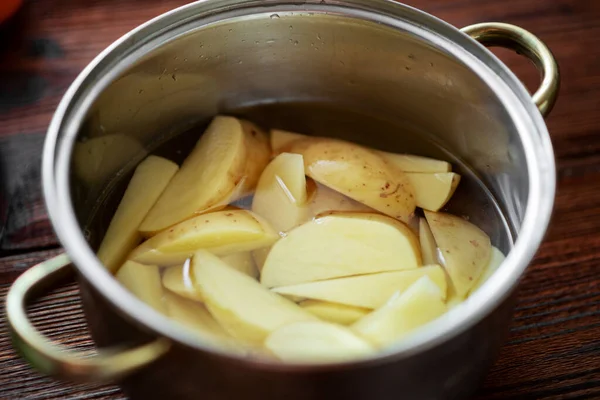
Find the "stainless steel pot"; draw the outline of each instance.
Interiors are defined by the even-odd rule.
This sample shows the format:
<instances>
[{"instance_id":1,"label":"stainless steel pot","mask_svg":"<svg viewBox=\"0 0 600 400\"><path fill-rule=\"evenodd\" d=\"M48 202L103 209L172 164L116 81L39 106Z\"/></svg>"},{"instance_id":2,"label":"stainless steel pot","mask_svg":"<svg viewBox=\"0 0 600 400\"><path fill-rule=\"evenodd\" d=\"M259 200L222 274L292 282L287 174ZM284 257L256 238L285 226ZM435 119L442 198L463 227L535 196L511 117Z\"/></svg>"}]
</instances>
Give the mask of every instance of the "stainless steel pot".
<instances>
[{"instance_id":1,"label":"stainless steel pot","mask_svg":"<svg viewBox=\"0 0 600 400\"><path fill-rule=\"evenodd\" d=\"M7 297L7 311L17 349L40 371L67 379L84 381L117 380L130 397L144 399L229 399L243 396L249 399L324 399L336 396L347 399L461 399L473 393L499 349L511 317L514 289L538 247L549 223L555 191L555 171L551 144L542 117L551 110L558 90L558 69L550 51L535 36L515 26L497 23L481 24L459 30L423 12L395 2L382 0L262 1L214 0L196 2L158 17L124 36L99 55L79 76L61 101L48 132L43 159L44 192L51 220L67 253L31 268L16 281ZM497 204L471 202L473 216L509 254L498 272L462 306L455 308L417 336L372 359L354 363L313 366L297 366L242 359L212 350L190 333L178 329L122 288L93 254L115 206L103 200L120 191L109 183L112 176L126 174L146 153L192 124L198 124L216 113L236 112L288 128L340 136L389 150L418 152L458 160L473 169L465 172L479 178L495 196ZM77 271L90 330L101 351L91 358L50 344L26 319L26 300L69 272L72 264ZM517 78L480 43L514 48L532 59L542 72L543 82L532 99ZM106 135L108 144L100 156L79 150L88 138ZM488 222L487 213L502 211L504 226Z\"/></svg>"}]
</instances>

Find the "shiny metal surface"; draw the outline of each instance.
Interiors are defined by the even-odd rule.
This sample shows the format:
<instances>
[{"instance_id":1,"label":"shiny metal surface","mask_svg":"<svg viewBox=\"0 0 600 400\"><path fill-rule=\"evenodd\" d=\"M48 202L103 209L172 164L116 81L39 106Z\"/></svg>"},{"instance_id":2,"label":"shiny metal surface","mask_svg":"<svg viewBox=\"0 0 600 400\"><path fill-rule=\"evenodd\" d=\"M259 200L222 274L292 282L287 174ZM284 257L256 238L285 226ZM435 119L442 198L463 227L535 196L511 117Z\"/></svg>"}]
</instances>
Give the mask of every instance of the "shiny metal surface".
<instances>
[{"instance_id":1,"label":"shiny metal surface","mask_svg":"<svg viewBox=\"0 0 600 400\"><path fill-rule=\"evenodd\" d=\"M511 314L511 294L544 235L551 213L555 187L554 162L550 141L541 115L521 83L493 55L462 32L422 12L394 2L381 0L355 0L306 2L214 0L198 2L163 15L121 38L86 68L65 95L50 126L44 154L44 188L51 219L66 250L83 277L84 301L94 337L101 346L123 343L139 344L157 336L172 339L173 347L165 357L122 383L133 397L192 398L202 391L209 398L230 398L241 393L250 398L319 399L342 393L347 398L396 398L400 393L410 398L460 398L472 392L499 347ZM343 111L340 120L364 121L331 133L391 151L406 151L452 158L469 167L494 195L511 233L502 245L512 249L505 263L481 290L418 334L370 360L347 364L304 367L241 359L215 352L187 332L181 331L121 287L95 258L93 248L103 233L98 218L110 210L100 200L109 195L111 177L125 174L141 157L169 138L215 114L256 108L278 105L285 111L271 117L285 126L287 112L307 130L327 126L329 112L314 113L334 106ZM96 137L112 138L97 158L85 156L85 143ZM505 227L492 224L484 227L492 237L501 240ZM470 211L483 222L495 206ZM377 129L385 125L396 129Z\"/></svg>"}]
</instances>

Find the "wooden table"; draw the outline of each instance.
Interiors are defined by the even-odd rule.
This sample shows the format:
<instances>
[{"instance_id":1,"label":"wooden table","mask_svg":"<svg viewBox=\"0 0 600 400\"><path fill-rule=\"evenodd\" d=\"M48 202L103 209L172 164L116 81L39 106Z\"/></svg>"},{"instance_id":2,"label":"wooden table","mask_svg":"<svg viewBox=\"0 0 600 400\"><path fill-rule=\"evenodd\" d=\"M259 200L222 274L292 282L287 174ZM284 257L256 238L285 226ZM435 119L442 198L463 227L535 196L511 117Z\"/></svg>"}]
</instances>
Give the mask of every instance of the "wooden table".
<instances>
[{"instance_id":1,"label":"wooden table","mask_svg":"<svg viewBox=\"0 0 600 400\"><path fill-rule=\"evenodd\" d=\"M558 103L547 121L556 152L559 182L555 213L551 229L521 285L516 315L509 340L480 392L479 399L600 399L600 206L600 2L591 0L416 0L408 2L460 27L481 21L501 21L517 24L539 35L555 53L562 71L562 89ZM186 2L179 0L38 0L28 2L17 17L18 25L9 41L3 35L0 40L0 188L0 297L2 301L11 282L27 267L61 251L46 218L40 191L40 153L47 125L60 98L79 71L103 48L136 25ZM10 345L2 307L0 318L0 399L123 399L117 387L76 385L53 381L34 372L15 354ZM57 291L39 303L32 312L39 325L51 337L73 348L91 347L74 286ZM537 72L524 60L505 51L497 52L531 89L538 84Z\"/></svg>"}]
</instances>

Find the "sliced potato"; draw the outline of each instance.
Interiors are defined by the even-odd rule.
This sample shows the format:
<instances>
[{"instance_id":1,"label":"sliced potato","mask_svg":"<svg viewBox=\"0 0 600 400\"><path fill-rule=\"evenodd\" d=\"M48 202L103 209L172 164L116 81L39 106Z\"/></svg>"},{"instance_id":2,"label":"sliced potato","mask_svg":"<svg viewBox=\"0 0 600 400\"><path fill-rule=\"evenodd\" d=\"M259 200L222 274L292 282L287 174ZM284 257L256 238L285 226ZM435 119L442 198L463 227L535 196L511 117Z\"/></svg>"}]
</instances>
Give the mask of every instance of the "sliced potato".
<instances>
[{"instance_id":1,"label":"sliced potato","mask_svg":"<svg viewBox=\"0 0 600 400\"><path fill-rule=\"evenodd\" d=\"M445 213L425 211L425 215L439 250L440 260L445 268L452 282L454 289L459 297L464 297L473 288L489 261L491 253L491 245L489 236L475 225L459 217Z\"/></svg>"},{"instance_id":2,"label":"sliced potato","mask_svg":"<svg viewBox=\"0 0 600 400\"><path fill-rule=\"evenodd\" d=\"M402 292L423 276L428 276L439 288L444 299L447 288L447 284L444 270L438 264L415 269L403 271L384 272L326 280L274 288L274 292L284 295L325 301L358 307L373 309L381 307L396 291Z\"/></svg>"},{"instance_id":3,"label":"sliced potato","mask_svg":"<svg viewBox=\"0 0 600 400\"><path fill-rule=\"evenodd\" d=\"M126 261L117 272L115 276L120 283L142 301L161 313L166 314L166 309L163 300L164 292L161 283L159 267L155 265L145 265L130 261Z\"/></svg>"},{"instance_id":4,"label":"sliced potato","mask_svg":"<svg viewBox=\"0 0 600 400\"><path fill-rule=\"evenodd\" d=\"M423 264L438 264L437 247L436 243L430 228L425 218L419 218L419 239L421 247L421 252L423 259Z\"/></svg>"},{"instance_id":5,"label":"sliced potato","mask_svg":"<svg viewBox=\"0 0 600 400\"><path fill-rule=\"evenodd\" d=\"M342 194L321 184L316 183L316 187L312 195L308 204L308 214L310 218L320 214L331 211L365 212L373 212L373 209Z\"/></svg>"},{"instance_id":6,"label":"sliced potato","mask_svg":"<svg viewBox=\"0 0 600 400\"><path fill-rule=\"evenodd\" d=\"M267 220L276 231L285 232L304 221L306 213L305 205L307 197L306 181L302 156L298 154L282 153L272 160L265 169L261 176L257 186L252 205L252 210Z\"/></svg>"},{"instance_id":7,"label":"sliced potato","mask_svg":"<svg viewBox=\"0 0 600 400\"><path fill-rule=\"evenodd\" d=\"M286 236L275 243L268 255L261 273L261 282L268 287L277 287L353 275L395 270L414 269L421 265L421 257L417 238L407 226L393 219L379 214L357 213L340 213L320 217L310 221L288 232Z\"/></svg>"},{"instance_id":8,"label":"sliced potato","mask_svg":"<svg viewBox=\"0 0 600 400\"><path fill-rule=\"evenodd\" d=\"M409 180L402 171L390 166L375 152L355 144L339 140L329 139L312 139L293 142L290 152L303 154L306 174L316 181L380 212L403 221L407 222L415 210L416 205L413 190Z\"/></svg>"},{"instance_id":9,"label":"sliced potato","mask_svg":"<svg viewBox=\"0 0 600 400\"><path fill-rule=\"evenodd\" d=\"M269 333L283 326L294 322L316 320L314 316L307 312L291 301L272 292L250 277L230 267L220 259L207 251L198 251L192 259L192 266L196 286L200 291L207 307L216 320L223 326L228 333L236 338L253 343L261 344Z\"/></svg>"},{"instance_id":10,"label":"sliced potato","mask_svg":"<svg viewBox=\"0 0 600 400\"><path fill-rule=\"evenodd\" d=\"M298 322L281 327L269 335L265 341L265 347L281 360L289 362L327 362L344 361L368 356L374 352L374 347L345 327L320 321L311 321L309 322Z\"/></svg>"},{"instance_id":11,"label":"sliced potato","mask_svg":"<svg viewBox=\"0 0 600 400\"><path fill-rule=\"evenodd\" d=\"M442 297L442 293L439 288L428 276L424 276L411 285L408 289L401 293L397 292L385 305L357 321L352 327L355 332L378 346L386 346L400 339L413 331L417 328L429 322L443 314L447 310Z\"/></svg>"},{"instance_id":12,"label":"sliced potato","mask_svg":"<svg viewBox=\"0 0 600 400\"><path fill-rule=\"evenodd\" d=\"M248 210L225 210L201 215L185 221L152 237L140 245L130 253L129 258L135 261L147 264L155 264L164 266L182 264L197 250L206 249L217 255L224 255L257 249L272 245L280 236L260 217Z\"/></svg>"},{"instance_id":13,"label":"sliced potato","mask_svg":"<svg viewBox=\"0 0 600 400\"><path fill-rule=\"evenodd\" d=\"M450 199L454 193L460 181L460 175L450 172L448 173L405 173L410 181L414 191L416 203L417 206L430 211L437 211L443 207Z\"/></svg>"},{"instance_id":14,"label":"sliced potato","mask_svg":"<svg viewBox=\"0 0 600 400\"><path fill-rule=\"evenodd\" d=\"M178 169L176 164L164 158L153 156L149 156L138 165L132 177L117 209L112 219L97 253L98 259L106 266L109 271L114 272L124 261L127 255L140 241L141 237L138 231L138 227Z\"/></svg>"},{"instance_id":15,"label":"sliced potato","mask_svg":"<svg viewBox=\"0 0 600 400\"><path fill-rule=\"evenodd\" d=\"M340 304L316 300L305 300L298 304L305 310L316 316L322 320L343 325L349 325L368 314L371 310L367 308L356 307Z\"/></svg>"},{"instance_id":16,"label":"sliced potato","mask_svg":"<svg viewBox=\"0 0 600 400\"><path fill-rule=\"evenodd\" d=\"M253 157L248 151L248 133L244 130L250 128L234 117L216 116L208 127L156 203L140 226L140 232L157 232L176 224L189 218L195 214L204 212L216 206L233 191L236 186L245 176L247 172L248 158Z\"/></svg>"},{"instance_id":17,"label":"sliced potato","mask_svg":"<svg viewBox=\"0 0 600 400\"><path fill-rule=\"evenodd\" d=\"M222 260L235 269L251 277L256 278L258 277L258 272L253 259L252 252L248 251L243 251L245 252L240 252L226 255L221 257Z\"/></svg>"},{"instance_id":18,"label":"sliced potato","mask_svg":"<svg viewBox=\"0 0 600 400\"><path fill-rule=\"evenodd\" d=\"M292 143L296 141L309 138L309 136L297 133L276 129L270 130L270 138L271 148L274 155L277 155L289 148Z\"/></svg>"},{"instance_id":19,"label":"sliced potato","mask_svg":"<svg viewBox=\"0 0 600 400\"><path fill-rule=\"evenodd\" d=\"M200 292L194 284L193 280L194 278L191 272L191 266L189 258L182 266L172 266L165 269L162 276L162 283L165 288L174 293L182 297L196 301L202 302L203 300Z\"/></svg>"},{"instance_id":20,"label":"sliced potato","mask_svg":"<svg viewBox=\"0 0 600 400\"><path fill-rule=\"evenodd\" d=\"M424 173L443 173L450 172L452 169L451 164L447 162L435 159L414 155L380 152L385 161L393 165L400 170L405 172Z\"/></svg>"},{"instance_id":21,"label":"sliced potato","mask_svg":"<svg viewBox=\"0 0 600 400\"><path fill-rule=\"evenodd\" d=\"M472 292L479 289L495 272L506 258L502 252L496 247L492 246L490 260L471 291Z\"/></svg>"},{"instance_id":22,"label":"sliced potato","mask_svg":"<svg viewBox=\"0 0 600 400\"><path fill-rule=\"evenodd\" d=\"M263 171L269 162L271 155L271 149L268 135L254 124L245 120L239 120L245 136L246 152L246 165L244 173L244 190L242 190L238 197L230 199L230 203L250 193L254 190Z\"/></svg>"}]
</instances>

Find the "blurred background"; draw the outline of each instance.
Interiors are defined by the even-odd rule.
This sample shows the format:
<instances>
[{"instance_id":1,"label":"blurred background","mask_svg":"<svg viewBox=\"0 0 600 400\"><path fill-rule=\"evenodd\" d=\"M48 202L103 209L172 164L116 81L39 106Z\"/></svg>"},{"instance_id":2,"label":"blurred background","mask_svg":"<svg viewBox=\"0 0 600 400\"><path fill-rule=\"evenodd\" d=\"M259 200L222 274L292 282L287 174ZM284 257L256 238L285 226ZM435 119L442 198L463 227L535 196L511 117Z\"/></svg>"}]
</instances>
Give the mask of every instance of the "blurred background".
<instances>
[{"instance_id":1,"label":"blurred background","mask_svg":"<svg viewBox=\"0 0 600 400\"><path fill-rule=\"evenodd\" d=\"M600 399L600 241L597 237L600 226L600 15L600 2L591 0L408 0L408 4L430 13L460 28L477 22L496 21L516 24L538 35L553 51L561 67L562 87L558 102L547 121L555 148L558 164L559 189L553 225L533 265L521 286L517 314L510 339L480 395L480 399ZM2 301L9 284L27 267L59 252L59 246L46 217L40 186L40 157L46 129L59 100L78 73L106 46L134 27L164 12L188 2L180 0L0 0L0 297ZM12 351L5 325L3 303L0 318L0 399L48 399L52 398L113 399L123 398L116 387L93 387L56 382L35 373ZM83 348L91 346L79 308L76 288L72 285L57 292L32 309L40 325L52 337L74 347ZM508 51L493 50L533 92L539 82L539 74L527 60Z\"/></svg>"}]
</instances>

